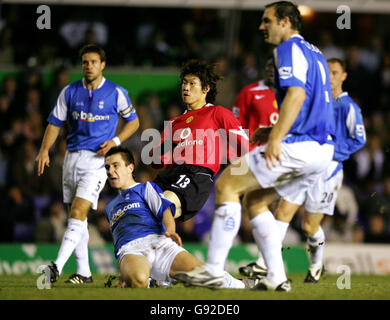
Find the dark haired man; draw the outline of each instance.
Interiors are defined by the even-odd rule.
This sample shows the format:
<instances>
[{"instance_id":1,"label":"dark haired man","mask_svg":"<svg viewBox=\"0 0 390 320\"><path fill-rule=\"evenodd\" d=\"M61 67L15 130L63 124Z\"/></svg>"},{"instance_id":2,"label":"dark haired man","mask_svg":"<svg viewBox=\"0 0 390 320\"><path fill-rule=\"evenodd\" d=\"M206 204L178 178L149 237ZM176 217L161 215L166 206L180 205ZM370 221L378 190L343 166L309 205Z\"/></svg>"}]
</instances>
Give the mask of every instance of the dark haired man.
<instances>
[{"instance_id":1,"label":"dark haired man","mask_svg":"<svg viewBox=\"0 0 390 320\"><path fill-rule=\"evenodd\" d=\"M291 287L285 272L281 251L282 244L279 229L286 226L279 226L269 208L270 203L279 197L294 204L302 204L309 186L316 182L331 162L334 150L332 137L335 133L334 119L328 66L325 59L318 48L304 40L299 33L301 17L297 6L290 2L280 1L266 6L259 29L264 32L264 38L267 43L277 46L274 50L273 60L275 69L275 86L280 115L277 123L272 127L266 145L259 146L224 170L216 183L216 208L211 233L207 263L191 272L175 274L175 278L188 284L201 285L218 279L222 276L226 259L236 233L230 232L226 227L227 223L240 224L241 214L240 195L247 193L246 205L251 216L251 224L255 240L264 257L268 270L267 276L259 280L255 289L264 290L291 291ZM233 171L238 166L247 168L245 174L237 175ZM261 142L256 135L257 130L251 137L252 141Z\"/></svg>"},{"instance_id":2,"label":"dark haired man","mask_svg":"<svg viewBox=\"0 0 390 320\"><path fill-rule=\"evenodd\" d=\"M70 131L67 137L67 151L63 166L63 195L64 201L68 206L69 217L68 224L56 261L49 265L52 283L57 281L66 262L74 250L77 263L77 273L73 274L67 282L74 283L88 283L92 281L88 258L88 238L87 215L91 207L96 210L99 195L105 184L107 178L104 168L104 155L113 147L128 139L139 128L139 123L136 112L125 89L103 78L103 71L106 65L106 56L103 50L95 45L87 45L81 49L80 54L82 65L83 79L70 84L62 90L54 107L48 119L48 123L39 153L36 159L38 176L43 174L46 166L50 165L49 149L54 145L63 124L67 121L69 125ZM120 133L115 137L119 115L126 123Z\"/></svg>"},{"instance_id":3,"label":"dark haired man","mask_svg":"<svg viewBox=\"0 0 390 320\"><path fill-rule=\"evenodd\" d=\"M115 255L117 259L122 287L137 287L144 288L148 287L150 277L157 281L168 281L175 272L182 271L190 271L203 263L181 247L181 237L176 233L174 217L176 208L174 204L164 197L160 188L154 182L138 183L133 179L133 173L135 166L134 159L130 151L121 147L114 147L108 151L105 157L105 166L110 186L118 191L118 196L109 203L105 210L106 217L110 225L114 240ZM252 286L254 282L247 279L242 281L234 278L225 271L224 277L219 284L223 287L242 289Z\"/></svg>"},{"instance_id":4,"label":"dark haired man","mask_svg":"<svg viewBox=\"0 0 390 320\"><path fill-rule=\"evenodd\" d=\"M217 93L216 84L221 78L215 71L214 65L195 60L191 60L182 66L180 77L182 101L188 106L185 113L170 120L163 133L161 146L154 151L156 161L161 162L160 167L166 167L157 176L154 182L164 190L164 195L176 205L176 218L185 221L191 218L201 209L208 198L213 184L214 177L219 170L223 158L234 159L247 151L249 142L248 137L237 119L231 111L221 106L213 105ZM171 144L171 148L164 147Z\"/></svg>"}]
</instances>

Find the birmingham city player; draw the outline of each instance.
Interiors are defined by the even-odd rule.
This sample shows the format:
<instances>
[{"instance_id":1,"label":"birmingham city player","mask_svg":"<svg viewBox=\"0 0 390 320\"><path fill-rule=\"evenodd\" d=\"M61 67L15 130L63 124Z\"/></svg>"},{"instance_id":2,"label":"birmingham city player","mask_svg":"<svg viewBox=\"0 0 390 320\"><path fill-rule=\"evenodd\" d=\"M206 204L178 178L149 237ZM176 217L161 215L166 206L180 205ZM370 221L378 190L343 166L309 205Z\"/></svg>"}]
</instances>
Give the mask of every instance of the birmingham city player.
<instances>
[{"instance_id":1,"label":"birmingham city player","mask_svg":"<svg viewBox=\"0 0 390 320\"><path fill-rule=\"evenodd\" d=\"M332 89L333 105L335 113L336 133L336 139L334 155L331 163L322 175L317 183L308 189L305 205L305 211L302 223L302 228L307 236L307 240L310 256L310 264L308 272L304 282L311 283L316 283L320 278L323 268L323 251L325 243L325 235L323 230L320 225L324 215L333 215L338 192L342 185L343 177L343 161L347 160L352 154L362 148L366 142L366 138L364 125L361 110L357 104L351 99L347 92L343 92L342 85L347 76L344 62L336 58L327 59L330 73L330 81ZM299 206L284 200L275 215L281 227L284 224L280 231L283 240L290 222Z\"/></svg>"},{"instance_id":2,"label":"birmingham city player","mask_svg":"<svg viewBox=\"0 0 390 320\"><path fill-rule=\"evenodd\" d=\"M192 60L183 65L180 76L182 101L187 105L187 111L183 114L170 120L163 133L161 145L154 150L154 155L165 169L160 172L154 181L164 191L164 195L171 201L175 203L177 212L175 218L185 221L191 218L201 209L208 198L213 184L213 180L220 168L223 158L230 160L237 158L248 151L249 140L240 123L231 111L221 106L213 105L216 95L216 84L220 77L215 71L214 66L196 60Z\"/></svg>"},{"instance_id":3,"label":"birmingham city player","mask_svg":"<svg viewBox=\"0 0 390 320\"><path fill-rule=\"evenodd\" d=\"M332 58L327 60L330 73L330 81L332 90L333 106L335 112L336 134L335 149L333 159L326 171L324 171L317 183L310 187L308 190L305 202L305 210L302 223L302 228L307 237L307 241L310 257L310 264L308 272L304 282L309 283L317 283L321 276L323 269L323 250L325 243L325 235L320 225L324 215L333 215L338 192L342 185L343 177L342 162L348 159L350 155L363 147L366 141L364 124L360 108L349 96L347 92L343 92L342 85L347 77L344 62L336 58ZM280 232L283 241L290 223L298 209L299 205L283 200L275 214ZM240 268L240 273L246 276L254 276L266 272L262 266L260 257L257 263L252 263L244 267Z\"/></svg>"},{"instance_id":4,"label":"birmingham city player","mask_svg":"<svg viewBox=\"0 0 390 320\"><path fill-rule=\"evenodd\" d=\"M39 153L36 159L38 176L43 174L46 166L50 165L49 151L59 134L62 125L67 121L69 125L70 131L67 137L67 149L63 166L63 193L64 203L68 204L69 217L67 230L64 235L56 261L49 265L52 283L57 281L67 260L74 250L77 263L77 273L73 274L67 282L76 283L87 283L92 281L88 258L88 241L89 237L86 217L90 208L96 210L99 195L105 184L107 178L104 166L104 155L113 147L128 139L139 128L139 122L126 90L103 77L103 71L106 65L106 56L104 51L96 45L87 45L81 49L80 53L84 78L68 85L61 92L54 108L49 116L46 130ZM119 115L126 123L120 133L115 137Z\"/></svg>"},{"instance_id":5,"label":"birmingham city player","mask_svg":"<svg viewBox=\"0 0 390 320\"><path fill-rule=\"evenodd\" d=\"M273 126L266 145L257 147L223 171L216 184L216 208L211 233L207 264L190 272L175 273L175 279L193 285L210 285L220 282L227 256L239 228L241 217L240 195L256 189L262 190L254 203L257 214L251 217L251 224L255 240L264 257L268 270L267 277L260 279L255 289L266 290L290 291L291 287L286 276L281 251L282 244L276 221L268 205L280 196L293 203L302 204L308 187L317 181L320 175L330 164L333 154L334 119L328 69L325 58L317 48L303 39L299 32L301 25L301 17L297 6L287 0L266 5L260 28L264 33L265 41L278 47L274 50L275 85L280 114L278 122ZM246 172L239 175L232 173L238 166L247 168Z\"/></svg>"},{"instance_id":6,"label":"birmingham city player","mask_svg":"<svg viewBox=\"0 0 390 320\"><path fill-rule=\"evenodd\" d=\"M107 205L105 212L113 234L115 252L120 272L120 278L126 287L139 287L144 288L148 287L150 277L157 281L167 281L176 271L189 271L203 264L199 260L182 248L180 236L176 233L174 217L176 208L174 204L165 198L160 188L154 182L138 183L133 179L134 159L130 151L121 147L115 147L106 153L105 166L110 186L118 191L119 195ZM234 278L226 272L220 286L227 288L244 288L252 282L248 280L242 281Z\"/></svg>"}]
</instances>

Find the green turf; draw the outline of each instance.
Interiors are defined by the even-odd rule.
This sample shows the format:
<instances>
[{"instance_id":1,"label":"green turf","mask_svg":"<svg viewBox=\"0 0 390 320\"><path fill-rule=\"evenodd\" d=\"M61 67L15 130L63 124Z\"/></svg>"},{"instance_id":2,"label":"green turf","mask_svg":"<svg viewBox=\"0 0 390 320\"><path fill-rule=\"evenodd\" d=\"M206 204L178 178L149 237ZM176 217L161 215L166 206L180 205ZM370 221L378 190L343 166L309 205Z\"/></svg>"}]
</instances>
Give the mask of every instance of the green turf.
<instances>
[{"instance_id":1,"label":"green turf","mask_svg":"<svg viewBox=\"0 0 390 320\"><path fill-rule=\"evenodd\" d=\"M339 290L336 284L338 276L334 275L325 275L318 284L303 284L304 274L294 274L289 276L292 281L292 291L288 293L282 292L266 292L243 290L224 289L214 290L203 288L184 287L180 284L169 288L135 289L104 288L104 283L108 276L94 275L94 283L81 285L65 284L68 275L62 275L59 280L48 289L39 290L36 284L38 276L34 275L13 276L5 275L0 275L0 300L11 299L22 299L65 300L69 299L76 300L112 299L119 300L123 299L136 300L275 300L347 300L351 299L358 300L390 300L390 276L351 275L351 289Z\"/></svg>"}]
</instances>

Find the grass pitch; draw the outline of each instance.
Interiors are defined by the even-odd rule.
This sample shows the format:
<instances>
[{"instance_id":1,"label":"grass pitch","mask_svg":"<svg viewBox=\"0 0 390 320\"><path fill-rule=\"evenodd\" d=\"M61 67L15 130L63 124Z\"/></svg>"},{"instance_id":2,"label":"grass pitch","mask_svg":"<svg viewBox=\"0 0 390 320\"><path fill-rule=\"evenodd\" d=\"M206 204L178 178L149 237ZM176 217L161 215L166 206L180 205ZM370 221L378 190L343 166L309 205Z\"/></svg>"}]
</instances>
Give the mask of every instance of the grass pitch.
<instances>
[{"instance_id":1,"label":"grass pitch","mask_svg":"<svg viewBox=\"0 0 390 320\"><path fill-rule=\"evenodd\" d=\"M37 280L40 275L24 275L20 276L0 275L0 300L160 300L263 300L390 300L390 276L356 275L351 276L350 289L339 289L336 282L339 276L325 274L318 284L303 284L304 274L293 274L288 276L292 281L292 291L288 293L282 292L267 292L232 289L218 289L214 290L203 288L185 287L181 284L165 288L139 289L130 289L108 288L103 286L109 276L105 275L93 275L94 280L92 284L75 285L63 283L70 276L65 274L60 277L59 281L51 285L51 289L37 289Z\"/></svg>"}]
</instances>

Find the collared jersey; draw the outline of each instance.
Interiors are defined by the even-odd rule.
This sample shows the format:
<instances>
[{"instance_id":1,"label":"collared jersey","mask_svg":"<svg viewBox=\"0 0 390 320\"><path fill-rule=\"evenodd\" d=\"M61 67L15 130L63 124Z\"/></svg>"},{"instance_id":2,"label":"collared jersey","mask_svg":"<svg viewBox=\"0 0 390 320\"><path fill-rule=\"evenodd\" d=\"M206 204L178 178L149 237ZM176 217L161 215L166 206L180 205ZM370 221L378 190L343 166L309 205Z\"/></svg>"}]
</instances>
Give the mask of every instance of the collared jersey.
<instances>
[{"instance_id":1,"label":"collared jersey","mask_svg":"<svg viewBox=\"0 0 390 320\"><path fill-rule=\"evenodd\" d=\"M71 83L62 90L53 109L48 118L48 122L57 126L62 126L65 121L69 120L70 131L67 137L67 150L72 151L81 150L85 149L93 151L97 151L102 143L113 138L115 136L119 115L126 121L130 122L136 119L137 115L126 90L118 85L104 78L97 89L93 90L88 90L84 85L82 80Z\"/></svg>"},{"instance_id":2,"label":"collared jersey","mask_svg":"<svg viewBox=\"0 0 390 320\"><path fill-rule=\"evenodd\" d=\"M275 83L276 95L279 107L279 112L283 107L283 101L289 87L300 87L304 89L306 93L306 98L296 119L291 127L285 140L288 143L299 141L315 140L321 144L328 142L330 137L334 136L335 129L332 102L332 96L330 84L328 65L324 57L318 48L304 40L302 36L296 34L280 44L274 51L273 60L274 61L275 73L274 79Z\"/></svg>"},{"instance_id":3,"label":"collared jersey","mask_svg":"<svg viewBox=\"0 0 390 320\"><path fill-rule=\"evenodd\" d=\"M256 128L273 126L277 121L279 117L278 106L274 92L269 87L265 85L264 81L258 81L242 88L236 98L232 111L241 123L243 128L249 130L249 137L251 137ZM256 147L253 144L251 148Z\"/></svg>"},{"instance_id":4,"label":"collared jersey","mask_svg":"<svg viewBox=\"0 0 390 320\"><path fill-rule=\"evenodd\" d=\"M347 92L343 92L333 100L333 104L335 112L336 126L336 140L333 159L341 162L347 160L349 156L363 147L366 142L366 136L365 129L360 107L354 102Z\"/></svg>"},{"instance_id":5,"label":"collared jersey","mask_svg":"<svg viewBox=\"0 0 390 320\"><path fill-rule=\"evenodd\" d=\"M118 251L122 246L131 241L152 234L164 234L166 230L162 222L163 214L169 207L174 217L176 209L174 204L168 200L163 196L163 192L154 182L147 182L142 184L138 183L123 191L106 206L105 214L111 228L113 236L115 256L117 256Z\"/></svg>"},{"instance_id":6,"label":"collared jersey","mask_svg":"<svg viewBox=\"0 0 390 320\"><path fill-rule=\"evenodd\" d=\"M183 114L170 120L168 124L163 130L161 148L158 149L161 154L161 161L165 168L169 168L175 165L189 164L201 166L211 169L215 175L219 170L223 159L231 160L240 156L249 150L249 140L247 134L243 129L239 121L230 110L218 105L207 104L203 107L196 110L188 110Z\"/></svg>"}]
</instances>

